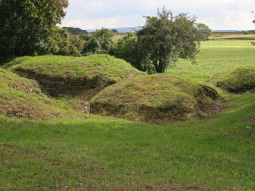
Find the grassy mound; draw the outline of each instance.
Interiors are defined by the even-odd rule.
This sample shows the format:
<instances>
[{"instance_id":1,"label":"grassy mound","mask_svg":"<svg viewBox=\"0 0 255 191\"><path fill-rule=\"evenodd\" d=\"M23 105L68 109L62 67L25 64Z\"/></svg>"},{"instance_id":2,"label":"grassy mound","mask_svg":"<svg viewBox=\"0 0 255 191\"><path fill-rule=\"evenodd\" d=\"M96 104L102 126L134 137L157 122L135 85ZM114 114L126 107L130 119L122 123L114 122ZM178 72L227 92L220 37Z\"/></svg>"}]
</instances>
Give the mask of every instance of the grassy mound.
<instances>
[{"instance_id":1,"label":"grassy mound","mask_svg":"<svg viewBox=\"0 0 255 191\"><path fill-rule=\"evenodd\" d=\"M255 88L255 67L253 66L241 66L239 67L231 70L225 71L227 72L218 73L210 78L209 81L210 81L216 85L216 86L233 93L243 93L248 91L249 92L253 92Z\"/></svg>"},{"instance_id":2,"label":"grassy mound","mask_svg":"<svg viewBox=\"0 0 255 191\"><path fill-rule=\"evenodd\" d=\"M67 117L76 118L80 118L84 119L85 115L81 113L76 113L72 110L66 110L66 108L58 107L59 103L57 100L51 99L41 92L39 84L34 80L23 78L9 71L0 68L0 114L7 115L5 116L13 117L29 119L38 119L63 118Z\"/></svg>"},{"instance_id":3,"label":"grassy mound","mask_svg":"<svg viewBox=\"0 0 255 191\"><path fill-rule=\"evenodd\" d=\"M26 77L32 79L36 79L40 83L42 87L42 91L47 92L49 95L58 97L72 95L76 95L85 90L93 89L97 91L94 93L90 91L89 93L94 95L99 91L105 87L109 85L113 84L123 79L131 78L144 73L140 72L134 68L128 63L123 60L114 58L114 57L107 55L92 55L87 57L79 57L51 56L23 57L14 59L14 60L4 66L5 68L9 68L16 73L23 77Z\"/></svg>"},{"instance_id":4,"label":"grassy mound","mask_svg":"<svg viewBox=\"0 0 255 191\"><path fill-rule=\"evenodd\" d=\"M204 85L195 85L186 80L165 74L155 74L157 75L144 76L123 81L108 87L94 97L91 101L91 112L93 113L107 115L113 115L121 118L125 118L131 120L136 120L155 123L165 123L182 120L186 120L190 118L198 118L202 116L202 111L208 111L208 109L215 105L214 103L218 96L217 92L213 89Z\"/></svg>"}]
</instances>

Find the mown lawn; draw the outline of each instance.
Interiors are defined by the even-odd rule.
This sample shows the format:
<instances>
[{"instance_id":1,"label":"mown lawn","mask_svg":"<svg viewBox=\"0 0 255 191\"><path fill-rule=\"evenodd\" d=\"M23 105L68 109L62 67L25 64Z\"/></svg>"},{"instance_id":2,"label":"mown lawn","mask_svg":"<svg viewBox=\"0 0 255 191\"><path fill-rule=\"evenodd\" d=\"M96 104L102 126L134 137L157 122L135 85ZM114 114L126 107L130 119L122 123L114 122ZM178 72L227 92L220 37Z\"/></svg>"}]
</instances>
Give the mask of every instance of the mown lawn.
<instances>
[{"instance_id":1,"label":"mown lawn","mask_svg":"<svg viewBox=\"0 0 255 191\"><path fill-rule=\"evenodd\" d=\"M0 115L0 190L145 190L255 190L255 101L255 93L235 94L223 93L221 94L227 101L224 112L195 121L180 122L165 126L160 126L105 117L105 119L95 118L84 120L72 120L68 119L44 121L22 120L14 118L10 118ZM167 71L176 75L181 75L195 81L203 81L214 74L241 65L254 65L255 49L251 46L249 41L236 41L216 40L203 43L197 59L197 65L192 65L188 62L181 60L177 67Z\"/></svg>"}]
</instances>

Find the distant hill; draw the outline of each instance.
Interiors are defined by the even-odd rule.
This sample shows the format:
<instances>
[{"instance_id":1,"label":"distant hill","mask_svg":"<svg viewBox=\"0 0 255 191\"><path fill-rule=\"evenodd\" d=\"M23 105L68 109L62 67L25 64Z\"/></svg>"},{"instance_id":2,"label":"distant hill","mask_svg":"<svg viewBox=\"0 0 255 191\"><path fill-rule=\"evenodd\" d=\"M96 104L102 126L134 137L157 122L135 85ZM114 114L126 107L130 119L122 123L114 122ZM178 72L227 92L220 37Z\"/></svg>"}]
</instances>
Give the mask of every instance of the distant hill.
<instances>
[{"instance_id":1,"label":"distant hill","mask_svg":"<svg viewBox=\"0 0 255 191\"><path fill-rule=\"evenodd\" d=\"M138 30L142 29L143 26L139 26L135 27L128 27L112 28L106 28L110 30L116 29L118 32L119 33L134 32ZM94 31L99 30L102 28L98 29L89 29L83 30L79 28L67 27L62 27L66 29L67 29L69 33L74 34L79 34L81 32L86 32L84 33L92 32L96 32ZM212 32L244 32L242 31L254 32L254 30L212 30Z\"/></svg>"},{"instance_id":2,"label":"distant hill","mask_svg":"<svg viewBox=\"0 0 255 191\"><path fill-rule=\"evenodd\" d=\"M211 32L243 32L244 31L248 32L252 32L255 30L214 30Z\"/></svg>"},{"instance_id":3,"label":"distant hill","mask_svg":"<svg viewBox=\"0 0 255 191\"><path fill-rule=\"evenodd\" d=\"M114 28L108 28L109 30L116 29L119 33L134 32L137 30L143 29L141 28L144 26L140 26L136 27L130 27ZM253 30L212 30L212 32L240 32L244 31L253 32ZM97 30L101 30L99 29L87 29L88 32L93 32Z\"/></svg>"},{"instance_id":4,"label":"distant hill","mask_svg":"<svg viewBox=\"0 0 255 191\"><path fill-rule=\"evenodd\" d=\"M67 29L67 32L73 35L80 35L78 34L83 33L87 34L88 32L85 30L80 29L80 28L66 27L62 27L63 29Z\"/></svg>"},{"instance_id":5,"label":"distant hill","mask_svg":"<svg viewBox=\"0 0 255 191\"><path fill-rule=\"evenodd\" d=\"M118 33L134 32L137 30L140 30L142 27L143 26L139 26L135 27L129 27L115 28L106 28L110 30L115 29L119 32ZM87 29L88 32L95 32L97 30L101 30L99 29Z\"/></svg>"}]
</instances>

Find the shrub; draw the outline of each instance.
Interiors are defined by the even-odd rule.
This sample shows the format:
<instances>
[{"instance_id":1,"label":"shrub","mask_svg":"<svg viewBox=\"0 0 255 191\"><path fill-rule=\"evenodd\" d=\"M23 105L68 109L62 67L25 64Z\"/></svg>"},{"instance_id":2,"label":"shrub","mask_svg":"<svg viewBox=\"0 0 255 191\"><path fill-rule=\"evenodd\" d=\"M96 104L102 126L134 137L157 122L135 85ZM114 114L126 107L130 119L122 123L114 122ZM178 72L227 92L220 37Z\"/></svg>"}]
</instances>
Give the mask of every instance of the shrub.
<instances>
[{"instance_id":1,"label":"shrub","mask_svg":"<svg viewBox=\"0 0 255 191\"><path fill-rule=\"evenodd\" d=\"M115 57L123 59L132 64L132 66L133 66L142 71L145 71L144 67L140 64L141 60L138 53L137 42L137 40L131 32L127 34L129 35L123 37L119 39L118 40L115 45L111 46L109 53L110 54L115 56Z\"/></svg>"}]
</instances>

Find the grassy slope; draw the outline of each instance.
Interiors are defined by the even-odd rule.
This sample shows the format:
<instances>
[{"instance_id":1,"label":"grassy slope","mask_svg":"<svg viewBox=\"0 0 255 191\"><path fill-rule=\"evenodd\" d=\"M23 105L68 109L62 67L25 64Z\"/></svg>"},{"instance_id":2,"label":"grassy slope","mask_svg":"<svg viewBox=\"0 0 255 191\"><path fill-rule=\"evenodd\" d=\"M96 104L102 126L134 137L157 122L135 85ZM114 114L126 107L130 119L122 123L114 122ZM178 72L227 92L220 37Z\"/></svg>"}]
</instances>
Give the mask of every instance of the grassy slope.
<instances>
[{"instance_id":1,"label":"grassy slope","mask_svg":"<svg viewBox=\"0 0 255 191\"><path fill-rule=\"evenodd\" d=\"M130 64L123 60L114 58L113 56L101 54L102 55L93 55L86 57L78 57L56 56L45 56L29 57L25 57L17 58L10 62L6 67L9 67L13 70L20 68L25 70L29 70L39 74L44 74L52 77L56 77L67 78L71 80L79 79L84 77L91 78L97 76L101 76L105 80L117 81L121 80L127 76L131 72L136 72L137 74L142 73L135 69Z\"/></svg>"},{"instance_id":2,"label":"grassy slope","mask_svg":"<svg viewBox=\"0 0 255 191\"><path fill-rule=\"evenodd\" d=\"M104 87L117 82L126 78L131 78L137 76L146 74L134 68L124 60L118 59L108 55L100 55L93 55L86 57L81 57L53 56L22 57L14 59L3 67L10 71L13 71L24 77L28 77L39 81L43 92L55 97L62 96L69 96L68 99L62 99L64 107L72 108L78 111L83 111L88 112L86 103L88 103L93 96L104 88Z\"/></svg>"},{"instance_id":3,"label":"grassy slope","mask_svg":"<svg viewBox=\"0 0 255 191\"><path fill-rule=\"evenodd\" d=\"M76 105L75 100L70 98L60 99L53 99L49 97L42 93L39 85L36 81L21 77L7 70L0 68L0 105L0 113L10 117L15 117L20 118L40 120L59 118L69 118L84 119L92 117L92 118L96 116L85 115L81 112L77 112L73 110L74 105Z\"/></svg>"},{"instance_id":4,"label":"grassy slope","mask_svg":"<svg viewBox=\"0 0 255 191\"><path fill-rule=\"evenodd\" d=\"M102 119L89 119L84 121L72 120L64 120L41 122L35 122L0 116L0 190L7 190L62 190L66 189L75 190L144 190L148 189L155 190L247 190L255 190L254 158L255 154L255 94L242 94L238 95L224 94L229 101L229 108L224 112L203 120L184 122L166 126L159 126L122 120ZM198 66L192 66L185 62L168 72L185 76L195 81L201 81L218 72L240 65L254 65L254 47L250 47L244 41L210 41L204 43L198 58Z\"/></svg>"},{"instance_id":5,"label":"grassy slope","mask_svg":"<svg viewBox=\"0 0 255 191\"><path fill-rule=\"evenodd\" d=\"M237 93L243 93L247 91L252 91L252 93L255 86L255 66L239 66L239 67L219 73L217 73L208 80L215 84L217 86L230 92Z\"/></svg>"}]
</instances>

